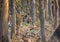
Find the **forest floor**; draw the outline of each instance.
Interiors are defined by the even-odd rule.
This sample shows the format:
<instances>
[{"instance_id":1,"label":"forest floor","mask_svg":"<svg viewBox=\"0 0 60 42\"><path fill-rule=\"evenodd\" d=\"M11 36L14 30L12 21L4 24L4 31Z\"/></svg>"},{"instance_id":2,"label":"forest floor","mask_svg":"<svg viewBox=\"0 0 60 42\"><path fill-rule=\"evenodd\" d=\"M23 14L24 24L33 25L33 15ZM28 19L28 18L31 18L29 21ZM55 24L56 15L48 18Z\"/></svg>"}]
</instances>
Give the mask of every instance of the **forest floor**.
<instances>
[{"instance_id":1,"label":"forest floor","mask_svg":"<svg viewBox=\"0 0 60 42\"><path fill-rule=\"evenodd\" d=\"M40 34L41 30L40 32L41 28L37 26L30 26L32 25L24 26L24 24L21 28L22 31L20 32L21 33L16 36L13 37L15 38L11 41L10 37L11 35L10 34L12 33L9 33L9 38L10 42L39 42L40 41L41 42L41 35ZM53 25L50 24L52 23L45 21L45 33L46 41L48 41L53 34L54 32ZM10 29L9 31L11 31Z\"/></svg>"}]
</instances>

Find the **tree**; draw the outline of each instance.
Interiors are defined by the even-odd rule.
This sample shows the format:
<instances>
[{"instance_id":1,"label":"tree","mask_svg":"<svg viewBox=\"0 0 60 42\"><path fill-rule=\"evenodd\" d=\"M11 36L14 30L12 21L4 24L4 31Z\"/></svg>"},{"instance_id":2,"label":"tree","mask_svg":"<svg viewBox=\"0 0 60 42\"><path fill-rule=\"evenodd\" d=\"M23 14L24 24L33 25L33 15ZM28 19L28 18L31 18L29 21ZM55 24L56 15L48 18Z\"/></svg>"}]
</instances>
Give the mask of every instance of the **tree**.
<instances>
[{"instance_id":1,"label":"tree","mask_svg":"<svg viewBox=\"0 0 60 42\"><path fill-rule=\"evenodd\" d=\"M53 19L53 4L52 0L48 0L48 12L49 18L48 18L51 23L52 23Z\"/></svg>"},{"instance_id":2,"label":"tree","mask_svg":"<svg viewBox=\"0 0 60 42\"><path fill-rule=\"evenodd\" d=\"M40 25L41 29L41 36L42 42L46 42L45 37L44 25L44 19L43 8L43 1L45 0L39 0L39 9L40 13L39 14L40 21L41 27Z\"/></svg>"},{"instance_id":3,"label":"tree","mask_svg":"<svg viewBox=\"0 0 60 42\"><path fill-rule=\"evenodd\" d=\"M7 0L0 0L0 42L9 42L8 39L8 33L7 35L8 31L8 17L9 13L8 15L9 5L9 1Z\"/></svg>"},{"instance_id":4,"label":"tree","mask_svg":"<svg viewBox=\"0 0 60 42\"><path fill-rule=\"evenodd\" d=\"M60 17L59 12L59 0L56 0L57 8L57 25L59 22L59 17L60 19L59 15Z\"/></svg>"},{"instance_id":5,"label":"tree","mask_svg":"<svg viewBox=\"0 0 60 42\"><path fill-rule=\"evenodd\" d=\"M58 0L59 10L60 11L60 0ZM60 17L60 12L59 13L59 19Z\"/></svg>"},{"instance_id":6,"label":"tree","mask_svg":"<svg viewBox=\"0 0 60 42\"><path fill-rule=\"evenodd\" d=\"M52 11L53 19L54 25L53 23L54 27L55 28L56 28L57 22L57 7L56 0L55 0L53 1L52 2L53 5L52 8L53 6Z\"/></svg>"},{"instance_id":7,"label":"tree","mask_svg":"<svg viewBox=\"0 0 60 42\"><path fill-rule=\"evenodd\" d=\"M16 28L16 18L15 7L15 0L10 0L10 4L11 14L12 21L11 19L12 26L11 29L11 35L12 37L11 38L15 35L16 31L15 32Z\"/></svg>"},{"instance_id":8,"label":"tree","mask_svg":"<svg viewBox=\"0 0 60 42\"><path fill-rule=\"evenodd\" d=\"M30 16L32 20L32 24L33 26L36 20L36 15L35 11L36 13L35 1L36 0L30 0Z\"/></svg>"},{"instance_id":9,"label":"tree","mask_svg":"<svg viewBox=\"0 0 60 42\"><path fill-rule=\"evenodd\" d=\"M51 0L48 0L48 9L49 19L50 21L52 17L51 16L52 12L51 14Z\"/></svg>"},{"instance_id":10,"label":"tree","mask_svg":"<svg viewBox=\"0 0 60 42\"><path fill-rule=\"evenodd\" d=\"M53 23L54 21L53 27L55 30L56 32L56 29L59 23L58 22L58 8L59 8L58 4L58 0L54 0L53 3L54 3L53 6L55 8L51 8L53 9ZM50 42L55 42L55 35L58 35L56 34L52 36L51 35ZM54 31L54 33L55 33L55 32Z\"/></svg>"}]
</instances>

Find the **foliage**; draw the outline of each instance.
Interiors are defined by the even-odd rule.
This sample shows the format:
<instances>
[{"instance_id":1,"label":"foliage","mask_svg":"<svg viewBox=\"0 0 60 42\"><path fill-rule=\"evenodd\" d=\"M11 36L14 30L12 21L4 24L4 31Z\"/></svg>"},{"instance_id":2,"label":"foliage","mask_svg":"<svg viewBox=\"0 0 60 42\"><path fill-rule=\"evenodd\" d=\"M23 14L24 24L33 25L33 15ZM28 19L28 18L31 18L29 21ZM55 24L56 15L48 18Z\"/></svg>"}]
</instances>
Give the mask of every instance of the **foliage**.
<instances>
[{"instance_id":1,"label":"foliage","mask_svg":"<svg viewBox=\"0 0 60 42\"><path fill-rule=\"evenodd\" d=\"M39 18L37 19L36 20L35 24L39 27L40 26L40 22Z\"/></svg>"},{"instance_id":2,"label":"foliage","mask_svg":"<svg viewBox=\"0 0 60 42\"><path fill-rule=\"evenodd\" d=\"M28 23L24 22L23 21L23 25L28 26Z\"/></svg>"}]
</instances>

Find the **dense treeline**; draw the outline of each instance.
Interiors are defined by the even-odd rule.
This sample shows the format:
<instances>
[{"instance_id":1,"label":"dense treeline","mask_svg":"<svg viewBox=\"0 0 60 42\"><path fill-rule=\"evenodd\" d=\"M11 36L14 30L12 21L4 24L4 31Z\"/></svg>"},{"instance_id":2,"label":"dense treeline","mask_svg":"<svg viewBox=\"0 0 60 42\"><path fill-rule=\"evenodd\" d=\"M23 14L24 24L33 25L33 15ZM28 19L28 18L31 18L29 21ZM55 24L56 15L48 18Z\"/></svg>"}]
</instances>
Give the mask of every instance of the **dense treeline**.
<instances>
[{"instance_id":1,"label":"dense treeline","mask_svg":"<svg viewBox=\"0 0 60 42\"><path fill-rule=\"evenodd\" d=\"M0 0L0 42L20 42L20 41L24 42L22 41L27 42L38 42L36 41L41 42L60 42L56 40L55 39L54 37L56 36L56 39L57 37L59 41L60 39L58 38L60 34L59 35L60 31L59 30L60 26L59 28L60 22L60 13L59 15L60 11L60 1L58 0ZM17 39L19 41L14 41ZM33 33L32 31L33 31L35 32ZM10 35L9 33L10 30ZM30 34L31 31L32 33ZM21 36L22 34L22 38ZM18 37L19 35L19 39Z\"/></svg>"}]
</instances>

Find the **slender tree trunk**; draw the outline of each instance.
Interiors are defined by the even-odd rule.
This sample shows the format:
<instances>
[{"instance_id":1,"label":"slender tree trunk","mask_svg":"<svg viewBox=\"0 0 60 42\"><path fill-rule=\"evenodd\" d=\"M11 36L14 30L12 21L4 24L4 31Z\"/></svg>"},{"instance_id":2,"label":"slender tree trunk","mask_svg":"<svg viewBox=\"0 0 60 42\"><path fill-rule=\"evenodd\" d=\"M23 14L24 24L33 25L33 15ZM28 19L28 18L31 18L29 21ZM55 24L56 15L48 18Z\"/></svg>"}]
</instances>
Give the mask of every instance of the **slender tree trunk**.
<instances>
[{"instance_id":1,"label":"slender tree trunk","mask_svg":"<svg viewBox=\"0 0 60 42\"><path fill-rule=\"evenodd\" d=\"M59 10L59 15L58 13L59 17L58 15L59 19L59 24L60 22L60 0L58 0Z\"/></svg>"},{"instance_id":2,"label":"slender tree trunk","mask_svg":"<svg viewBox=\"0 0 60 42\"><path fill-rule=\"evenodd\" d=\"M30 0L30 14L32 15L30 15L32 19L32 24L33 26L36 20L36 9L35 4L35 0Z\"/></svg>"},{"instance_id":3,"label":"slender tree trunk","mask_svg":"<svg viewBox=\"0 0 60 42\"><path fill-rule=\"evenodd\" d=\"M48 0L44 0L45 8L45 19L48 20Z\"/></svg>"},{"instance_id":4,"label":"slender tree trunk","mask_svg":"<svg viewBox=\"0 0 60 42\"><path fill-rule=\"evenodd\" d=\"M59 10L60 11L60 0L58 0ZM59 19L60 17L60 12L59 13Z\"/></svg>"},{"instance_id":5,"label":"slender tree trunk","mask_svg":"<svg viewBox=\"0 0 60 42\"><path fill-rule=\"evenodd\" d=\"M8 31L8 15L9 5L9 1L7 0L0 0L0 42L9 42L8 39L8 33L7 35Z\"/></svg>"},{"instance_id":6,"label":"slender tree trunk","mask_svg":"<svg viewBox=\"0 0 60 42\"><path fill-rule=\"evenodd\" d=\"M51 20L51 0L48 0L48 8L49 20Z\"/></svg>"},{"instance_id":7,"label":"slender tree trunk","mask_svg":"<svg viewBox=\"0 0 60 42\"><path fill-rule=\"evenodd\" d=\"M57 26L58 18L58 0L54 0L54 11L53 9L54 17L54 29L56 29L58 25ZM55 35L53 35L50 40L50 42L55 42L56 37L55 39L54 36Z\"/></svg>"},{"instance_id":8,"label":"slender tree trunk","mask_svg":"<svg viewBox=\"0 0 60 42\"><path fill-rule=\"evenodd\" d=\"M44 19L43 8L43 1L45 0L39 0L39 5L40 3L39 7L40 15L39 13L40 21L41 27L40 25L41 29L41 34L42 42L46 42L45 37L44 25Z\"/></svg>"},{"instance_id":9,"label":"slender tree trunk","mask_svg":"<svg viewBox=\"0 0 60 42\"><path fill-rule=\"evenodd\" d=\"M54 23L54 30L56 28L57 22L57 11L56 4L56 0L54 0L54 5L53 6L54 8L53 13L54 17L53 15Z\"/></svg>"},{"instance_id":10,"label":"slender tree trunk","mask_svg":"<svg viewBox=\"0 0 60 42\"><path fill-rule=\"evenodd\" d=\"M57 27L59 24L59 0L56 0L57 6Z\"/></svg>"},{"instance_id":11,"label":"slender tree trunk","mask_svg":"<svg viewBox=\"0 0 60 42\"><path fill-rule=\"evenodd\" d=\"M11 38L15 35L16 31L15 32L16 28L16 18L15 7L15 0L10 0L10 1L11 13L12 17L10 18L12 18L11 23L12 21L11 33Z\"/></svg>"},{"instance_id":12,"label":"slender tree trunk","mask_svg":"<svg viewBox=\"0 0 60 42\"><path fill-rule=\"evenodd\" d=\"M53 23L52 24L53 20L53 15L51 14L53 14L52 10L53 12L52 5L52 0L48 0L48 10L49 20L52 25Z\"/></svg>"}]
</instances>

